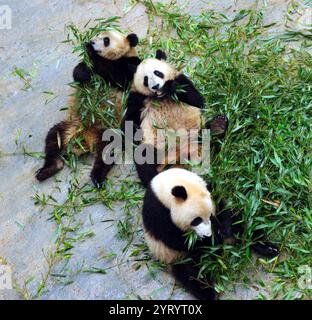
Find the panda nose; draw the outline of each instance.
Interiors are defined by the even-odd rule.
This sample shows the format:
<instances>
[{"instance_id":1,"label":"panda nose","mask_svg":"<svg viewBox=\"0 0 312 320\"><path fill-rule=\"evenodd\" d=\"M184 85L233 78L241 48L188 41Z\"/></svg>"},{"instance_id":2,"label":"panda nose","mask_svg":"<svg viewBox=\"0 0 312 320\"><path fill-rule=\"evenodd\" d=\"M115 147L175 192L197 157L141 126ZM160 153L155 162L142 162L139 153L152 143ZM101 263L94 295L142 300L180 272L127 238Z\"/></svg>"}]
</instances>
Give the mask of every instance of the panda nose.
<instances>
[{"instance_id":1,"label":"panda nose","mask_svg":"<svg viewBox=\"0 0 312 320\"><path fill-rule=\"evenodd\" d=\"M154 86L153 85L152 89L157 90L159 89L159 84L158 84Z\"/></svg>"}]
</instances>

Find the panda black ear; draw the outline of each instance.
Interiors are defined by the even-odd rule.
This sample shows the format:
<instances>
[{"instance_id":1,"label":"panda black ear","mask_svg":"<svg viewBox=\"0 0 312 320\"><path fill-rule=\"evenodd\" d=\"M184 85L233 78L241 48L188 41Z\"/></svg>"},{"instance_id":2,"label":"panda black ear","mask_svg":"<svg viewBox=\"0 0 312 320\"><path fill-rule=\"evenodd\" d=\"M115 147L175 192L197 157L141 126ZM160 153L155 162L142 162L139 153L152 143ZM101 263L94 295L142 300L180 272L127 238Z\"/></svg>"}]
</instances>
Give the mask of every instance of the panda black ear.
<instances>
[{"instance_id":1,"label":"panda black ear","mask_svg":"<svg viewBox=\"0 0 312 320\"><path fill-rule=\"evenodd\" d=\"M167 57L165 52L161 50L157 50L156 53L156 59L161 60L167 60Z\"/></svg>"},{"instance_id":2,"label":"panda black ear","mask_svg":"<svg viewBox=\"0 0 312 320\"><path fill-rule=\"evenodd\" d=\"M177 198L179 198L185 200L187 199L187 193L185 187L181 186L175 186L172 190L172 195L176 197Z\"/></svg>"},{"instance_id":3,"label":"panda black ear","mask_svg":"<svg viewBox=\"0 0 312 320\"><path fill-rule=\"evenodd\" d=\"M127 38L129 42L130 46L130 47L134 47L137 46L137 45L139 41L139 40L136 34L132 33L128 35Z\"/></svg>"}]
</instances>

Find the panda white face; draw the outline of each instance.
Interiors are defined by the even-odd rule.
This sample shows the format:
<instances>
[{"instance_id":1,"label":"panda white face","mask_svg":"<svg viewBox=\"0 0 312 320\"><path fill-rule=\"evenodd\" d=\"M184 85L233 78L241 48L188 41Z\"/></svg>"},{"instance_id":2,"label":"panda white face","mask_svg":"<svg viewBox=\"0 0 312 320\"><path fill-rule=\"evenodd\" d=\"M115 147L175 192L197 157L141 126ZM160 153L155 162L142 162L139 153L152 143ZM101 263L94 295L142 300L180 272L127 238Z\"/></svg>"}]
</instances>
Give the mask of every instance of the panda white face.
<instances>
[{"instance_id":1,"label":"panda white face","mask_svg":"<svg viewBox=\"0 0 312 320\"><path fill-rule=\"evenodd\" d=\"M185 169L173 168L164 171L160 173L152 180L151 185L152 189L162 204L170 210L172 220L177 227L184 231L192 229L201 237L210 237L212 233L211 217L215 214L215 206L210 194L203 179L194 173Z\"/></svg>"},{"instance_id":2,"label":"panda white face","mask_svg":"<svg viewBox=\"0 0 312 320\"><path fill-rule=\"evenodd\" d=\"M143 61L138 67L135 74L133 83L134 89L138 92L147 96L153 96L159 98L163 97L166 93L164 90L165 83L169 80L174 80L177 75L177 71L173 67L163 60L155 59L151 58Z\"/></svg>"},{"instance_id":3,"label":"panda white face","mask_svg":"<svg viewBox=\"0 0 312 320\"><path fill-rule=\"evenodd\" d=\"M201 217L197 217L191 222L191 226L198 236L202 238L203 237L211 237L212 233L212 227L210 218L209 220L205 222Z\"/></svg>"},{"instance_id":4,"label":"panda white face","mask_svg":"<svg viewBox=\"0 0 312 320\"><path fill-rule=\"evenodd\" d=\"M128 36L124 36L124 35L116 31L106 31L92 39L91 44L96 53L100 56L107 59L112 60L116 60L122 57L127 55L130 51L132 47L136 46L137 42L137 37L135 40L136 35L132 34Z\"/></svg>"}]
</instances>

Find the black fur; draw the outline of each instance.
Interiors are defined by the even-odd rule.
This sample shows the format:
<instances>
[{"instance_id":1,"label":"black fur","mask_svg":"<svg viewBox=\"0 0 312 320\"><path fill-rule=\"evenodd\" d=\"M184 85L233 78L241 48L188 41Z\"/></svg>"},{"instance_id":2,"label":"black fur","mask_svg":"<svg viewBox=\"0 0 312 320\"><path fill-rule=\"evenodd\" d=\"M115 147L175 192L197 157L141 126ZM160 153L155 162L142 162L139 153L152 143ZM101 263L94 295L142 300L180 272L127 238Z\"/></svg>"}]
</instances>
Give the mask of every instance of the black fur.
<instances>
[{"instance_id":1,"label":"black fur","mask_svg":"<svg viewBox=\"0 0 312 320\"><path fill-rule=\"evenodd\" d=\"M176 89L175 92L178 98L178 100L195 107L202 108L204 107L204 99L202 95L200 93L195 87L191 80L184 75L185 74L181 74L175 79L174 80L174 85Z\"/></svg>"},{"instance_id":2,"label":"black fur","mask_svg":"<svg viewBox=\"0 0 312 320\"><path fill-rule=\"evenodd\" d=\"M158 49L156 52L156 59L161 60L167 60L167 57L165 52L161 50Z\"/></svg>"},{"instance_id":3,"label":"black fur","mask_svg":"<svg viewBox=\"0 0 312 320\"><path fill-rule=\"evenodd\" d=\"M185 186L175 186L172 190L172 195L173 195L177 198L179 198L185 200L187 199L187 193L185 188L183 187Z\"/></svg>"},{"instance_id":4,"label":"black fur","mask_svg":"<svg viewBox=\"0 0 312 320\"><path fill-rule=\"evenodd\" d=\"M146 188L148 187L152 179L159 173L157 169L157 162L156 162L158 150L153 146L145 144L145 150L150 149L148 148L153 149L149 152L153 152L155 161L152 164L146 163L141 164L135 163L137 172L142 184Z\"/></svg>"},{"instance_id":5,"label":"black fur","mask_svg":"<svg viewBox=\"0 0 312 320\"><path fill-rule=\"evenodd\" d=\"M90 176L92 181L97 188L101 188L108 174L114 165L115 164L108 164L104 163L103 158L103 150L108 144L112 142L113 141L102 141L102 133L99 132L97 139L96 149L95 154L95 159L93 167Z\"/></svg>"},{"instance_id":6,"label":"black fur","mask_svg":"<svg viewBox=\"0 0 312 320\"><path fill-rule=\"evenodd\" d=\"M183 237L184 232L177 227L172 221L170 214L170 210L168 209L161 203L152 190L150 185L147 190L144 198L143 207L143 223L147 231L156 239L161 241L170 248L175 250L184 252L188 252L187 246L185 242L185 237Z\"/></svg>"},{"instance_id":7,"label":"black fur","mask_svg":"<svg viewBox=\"0 0 312 320\"><path fill-rule=\"evenodd\" d=\"M147 97L139 93L131 91L128 97L127 102L127 108L126 113L123 120L121 128L123 132L124 131L125 121L133 121L133 123L136 127L140 127L141 119L141 109L144 108L144 101Z\"/></svg>"},{"instance_id":8,"label":"black fur","mask_svg":"<svg viewBox=\"0 0 312 320\"><path fill-rule=\"evenodd\" d=\"M163 94L164 92L164 97L159 99L175 97L180 101L189 105L197 107L202 109L204 106L204 98L195 87L191 80L181 73L176 79L166 81L162 89Z\"/></svg>"},{"instance_id":9,"label":"black fur","mask_svg":"<svg viewBox=\"0 0 312 320\"><path fill-rule=\"evenodd\" d=\"M139 41L139 40L136 34L132 33L133 34L129 34L127 37L128 40L131 47L136 47Z\"/></svg>"},{"instance_id":10,"label":"black fur","mask_svg":"<svg viewBox=\"0 0 312 320\"><path fill-rule=\"evenodd\" d=\"M90 70L87 65L83 62L77 65L73 71L73 75L74 81L79 82L83 84L89 82L93 73L100 75L109 85L123 89L127 88L128 84L132 81L134 73L128 65L133 65L137 66L142 61L137 57L123 57L119 59L115 60L110 60L99 56L94 50L91 44L86 44L86 49L92 64L92 69Z\"/></svg>"},{"instance_id":11,"label":"black fur","mask_svg":"<svg viewBox=\"0 0 312 320\"><path fill-rule=\"evenodd\" d=\"M245 226L242 219L241 214L235 214L232 210L226 209L226 204L222 199L218 206L218 214L216 218L216 222L219 226L218 236L220 242L232 244L237 243L241 243L241 237L245 230ZM280 252L278 247L272 243L266 240L266 236L262 230L258 230L253 233L253 243L250 248L256 253L261 256L267 258L273 258L279 255Z\"/></svg>"},{"instance_id":12,"label":"black fur","mask_svg":"<svg viewBox=\"0 0 312 320\"><path fill-rule=\"evenodd\" d=\"M45 153L46 154L44 166L36 172L36 177L39 181L43 181L49 178L55 174L62 169L64 163L61 157L62 153L66 147L63 143L66 129L71 124L67 121L63 121L51 128L48 133L46 138Z\"/></svg>"},{"instance_id":13,"label":"black fur","mask_svg":"<svg viewBox=\"0 0 312 320\"><path fill-rule=\"evenodd\" d=\"M87 83L91 81L91 76L92 74L90 70L84 62L80 62L74 69L73 74L74 81L82 83L82 84Z\"/></svg>"},{"instance_id":14,"label":"black fur","mask_svg":"<svg viewBox=\"0 0 312 320\"><path fill-rule=\"evenodd\" d=\"M193 264L187 263L180 263L172 265L172 272L177 281L181 283L186 290L190 292L193 296L199 300L215 300L217 295L217 294L214 288L213 280L207 277L203 280L197 279L199 271Z\"/></svg>"},{"instance_id":15,"label":"black fur","mask_svg":"<svg viewBox=\"0 0 312 320\"><path fill-rule=\"evenodd\" d=\"M265 241L266 236L262 230L257 230L253 235L254 242L251 246L251 248L254 252L263 257L273 258L279 255L280 251L279 247L270 242L266 240Z\"/></svg>"},{"instance_id":16,"label":"black fur","mask_svg":"<svg viewBox=\"0 0 312 320\"><path fill-rule=\"evenodd\" d=\"M221 139L223 139L224 138L228 128L229 121L226 115L217 115L210 121L206 124L206 128L209 129L210 129L212 135L216 135Z\"/></svg>"},{"instance_id":17,"label":"black fur","mask_svg":"<svg viewBox=\"0 0 312 320\"><path fill-rule=\"evenodd\" d=\"M125 130L125 121L132 121L134 127L133 136L136 132L140 125L140 107L143 106L143 102L146 97L142 95L134 92L130 92L128 99L127 112L127 117L124 117L121 124L121 129L124 134ZM104 163L102 159L102 152L106 144L101 141L97 149L96 158L94 166L91 173L91 178L93 182L97 187L101 187L106 178L107 175L113 167L115 163L109 164ZM142 180L146 187L153 177L158 173L155 165L143 165L142 176L139 175ZM135 142L124 139L124 143L133 143ZM125 150L125 146L123 144L123 151Z\"/></svg>"}]
</instances>

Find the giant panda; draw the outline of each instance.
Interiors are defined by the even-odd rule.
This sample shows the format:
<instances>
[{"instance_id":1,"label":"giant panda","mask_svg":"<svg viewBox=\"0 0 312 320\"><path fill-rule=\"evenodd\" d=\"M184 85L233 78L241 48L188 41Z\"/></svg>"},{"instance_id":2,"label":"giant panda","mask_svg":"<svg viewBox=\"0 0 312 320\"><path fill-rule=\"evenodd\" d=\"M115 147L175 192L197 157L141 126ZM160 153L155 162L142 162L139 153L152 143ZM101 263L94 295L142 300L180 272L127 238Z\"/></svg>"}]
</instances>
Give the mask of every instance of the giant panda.
<instances>
[{"instance_id":1,"label":"giant panda","mask_svg":"<svg viewBox=\"0 0 312 320\"><path fill-rule=\"evenodd\" d=\"M139 64L141 60L139 59L135 48L138 43L138 37L134 34L130 34L126 36L116 31L106 31L97 36L90 42L85 45L92 67L90 70L84 62L76 66L73 73L74 80L84 85L90 81L92 73L100 75L108 85L112 86L110 100L115 104L116 108L115 116L119 116L122 114L121 105L122 93L129 85L133 78L134 71L128 65L134 66ZM50 129L46 137L45 154L45 161L43 167L36 172L36 177L39 181L43 181L51 177L63 168L64 164L62 157L65 152L70 141L79 135L83 137L83 148L75 148L74 151L77 155L90 151L95 153L95 162L91 174L91 178L95 185L99 187L103 179L102 177L108 168L103 166L102 153L105 144L102 140L103 125L97 121L94 125L84 126L77 111L77 107L79 103L76 96L72 95L69 100L69 110L67 119L57 124ZM105 108L105 103L98 108Z\"/></svg>"},{"instance_id":2,"label":"giant panda","mask_svg":"<svg viewBox=\"0 0 312 320\"><path fill-rule=\"evenodd\" d=\"M199 269L196 265L200 262L200 258L203 252L203 247L221 244L224 236L226 236L227 225L219 218L215 219L216 208L206 184L204 180L196 174L188 170L180 168L171 168L163 171L154 177L148 187L145 194L142 214L143 218L143 229L146 242L153 256L160 261L170 265L174 277L196 298L202 300L211 300L216 298L216 292L213 285L213 276L207 276L198 280ZM185 233L191 230L195 231L200 239L190 249L186 241ZM214 240L212 243L212 235L214 235ZM218 254L221 254L221 249L219 249ZM222 212L222 217L226 214Z\"/></svg>"}]
</instances>

